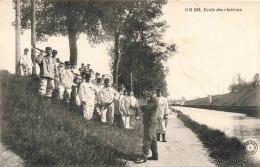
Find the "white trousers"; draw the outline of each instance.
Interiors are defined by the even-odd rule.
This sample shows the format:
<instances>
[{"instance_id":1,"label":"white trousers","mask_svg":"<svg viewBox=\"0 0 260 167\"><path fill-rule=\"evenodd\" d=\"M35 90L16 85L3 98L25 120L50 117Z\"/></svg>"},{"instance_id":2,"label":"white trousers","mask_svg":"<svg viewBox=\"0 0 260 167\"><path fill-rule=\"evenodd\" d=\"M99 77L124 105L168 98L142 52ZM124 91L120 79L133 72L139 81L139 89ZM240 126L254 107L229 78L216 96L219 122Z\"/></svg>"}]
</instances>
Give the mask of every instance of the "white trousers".
<instances>
[{"instance_id":1,"label":"white trousers","mask_svg":"<svg viewBox=\"0 0 260 167\"><path fill-rule=\"evenodd\" d=\"M52 97L53 90L54 86L54 80L50 78L42 77L40 79L40 87L38 91L38 94L44 96L44 95L48 97Z\"/></svg>"},{"instance_id":2,"label":"white trousers","mask_svg":"<svg viewBox=\"0 0 260 167\"><path fill-rule=\"evenodd\" d=\"M76 105L79 106L81 105L81 101L78 95L76 97Z\"/></svg>"},{"instance_id":3,"label":"white trousers","mask_svg":"<svg viewBox=\"0 0 260 167\"><path fill-rule=\"evenodd\" d=\"M101 111L101 122L109 122L107 123L111 125L113 124L114 116L114 107L107 107L105 110L102 106Z\"/></svg>"},{"instance_id":4,"label":"white trousers","mask_svg":"<svg viewBox=\"0 0 260 167\"><path fill-rule=\"evenodd\" d=\"M96 112L100 115L101 115L101 111L100 107L96 106Z\"/></svg>"},{"instance_id":5,"label":"white trousers","mask_svg":"<svg viewBox=\"0 0 260 167\"><path fill-rule=\"evenodd\" d=\"M156 128L156 133L165 134L166 134L166 129L165 125L166 125L165 119L160 118L156 118L156 123L157 121Z\"/></svg>"},{"instance_id":6,"label":"white trousers","mask_svg":"<svg viewBox=\"0 0 260 167\"><path fill-rule=\"evenodd\" d=\"M69 96L69 100L71 97L71 93L72 89L70 88L66 88L65 86L61 85L58 86L59 90L59 99L63 99L64 98L64 94L65 90L66 90Z\"/></svg>"},{"instance_id":7,"label":"white trousers","mask_svg":"<svg viewBox=\"0 0 260 167\"><path fill-rule=\"evenodd\" d=\"M88 105L90 104L83 104L83 112L84 118L88 120L92 119L94 110L94 104Z\"/></svg>"},{"instance_id":8,"label":"white trousers","mask_svg":"<svg viewBox=\"0 0 260 167\"><path fill-rule=\"evenodd\" d=\"M124 124L125 129L130 129L130 116L128 115L122 115L122 119Z\"/></svg>"}]
</instances>

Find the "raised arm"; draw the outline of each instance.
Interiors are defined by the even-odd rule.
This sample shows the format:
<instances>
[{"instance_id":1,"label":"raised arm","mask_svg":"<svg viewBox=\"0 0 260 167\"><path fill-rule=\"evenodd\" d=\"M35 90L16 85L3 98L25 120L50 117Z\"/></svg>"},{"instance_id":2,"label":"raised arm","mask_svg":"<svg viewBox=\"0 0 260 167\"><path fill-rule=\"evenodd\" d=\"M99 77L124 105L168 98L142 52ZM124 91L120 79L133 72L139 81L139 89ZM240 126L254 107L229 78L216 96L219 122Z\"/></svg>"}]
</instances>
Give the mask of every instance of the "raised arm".
<instances>
[{"instance_id":1,"label":"raised arm","mask_svg":"<svg viewBox=\"0 0 260 167\"><path fill-rule=\"evenodd\" d=\"M39 64L43 61L43 57L44 57L42 53L42 52L37 56L35 57L35 61Z\"/></svg>"}]
</instances>

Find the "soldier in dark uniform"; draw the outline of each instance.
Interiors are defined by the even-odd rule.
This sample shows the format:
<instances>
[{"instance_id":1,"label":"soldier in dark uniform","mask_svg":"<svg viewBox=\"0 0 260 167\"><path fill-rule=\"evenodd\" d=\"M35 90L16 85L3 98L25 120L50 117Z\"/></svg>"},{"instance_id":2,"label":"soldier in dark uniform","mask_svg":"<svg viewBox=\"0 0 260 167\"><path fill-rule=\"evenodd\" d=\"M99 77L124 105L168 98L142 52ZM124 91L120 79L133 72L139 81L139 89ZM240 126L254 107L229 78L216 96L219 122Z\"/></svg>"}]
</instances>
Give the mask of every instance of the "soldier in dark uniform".
<instances>
[{"instance_id":1,"label":"soldier in dark uniform","mask_svg":"<svg viewBox=\"0 0 260 167\"><path fill-rule=\"evenodd\" d=\"M150 99L149 100L146 105L142 107L143 115L144 132L143 137L143 144L142 153L141 157L136 160L136 163L143 163L147 161L145 160L158 160L157 144L156 135L156 119L155 117L158 106L155 93L154 91L150 91L149 94ZM152 152L152 157L149 157L147 158L149 150L150 148Z\"/></svg>"}]
</instances>

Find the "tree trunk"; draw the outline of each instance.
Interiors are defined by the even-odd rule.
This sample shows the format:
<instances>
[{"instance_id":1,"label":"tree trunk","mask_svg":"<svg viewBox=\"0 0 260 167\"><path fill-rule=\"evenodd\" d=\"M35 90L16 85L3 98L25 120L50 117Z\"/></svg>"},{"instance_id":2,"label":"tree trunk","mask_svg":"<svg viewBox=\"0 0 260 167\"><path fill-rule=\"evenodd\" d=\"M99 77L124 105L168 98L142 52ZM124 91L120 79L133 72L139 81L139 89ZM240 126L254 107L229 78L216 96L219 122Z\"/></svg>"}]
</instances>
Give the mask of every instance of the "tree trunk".
<instances>
[{"instance_id":1,"label":"tree trunk","mask_svg":"<svg viewBox=\"0 0 260 167\"><path fill-rule=\"evenodd\" d=\"M73 65L77 65L77 59L78 55L77 46L77 41L76 32L72 30L70 30L68 31L69 39L70 55L70 63Z\"/></svg>"},{"instance_id":2,"label":"tree trunk","mask_svg":"<svg viewBox=\"0 0 260 167\"><path fill-rule=\"evenodd\" d=\"M35 0L31 0L31 46L35 46L36 44L36 22L35 7ZM32 47L31 52L31 58L33 63L32 72L33 75L36 75L36 63L35 61L36 51L34 47Z\"/></svg>"},{"instance_id":3,"label":"tree trunk","mask_svg":"<svg viewBox=\"0 0 260 167\"><path fill-rule=\"evenodd\" d=\"M142 82L139 82L139 98L142 99Z\"/></svg>"},{"instance_id":4,"label":"tree trunk","mask_svg":"<svg viewBox=\"0 0 260 167\"><path fill-rule=\"evenodd\" d=\"M118 87L118 76L119 78L118 73L120 60L119 47L119 32L115 32L114 37L114 47L115 51L114 56L114 63L113 78L113 82L116 87Z\"/></svg>"},{"instance_id":5,"label":"tree trunk","mask_svg":"<svg viewBox=\"0 0 260 167\"><path fill-rule=\"evenodd\" d=\"M20 30L21 24L20 9L20 0L16 0L15 2L16 14L16 22L15 26L16 30L16 49L15 64L15 72L17 75L18 71L19 67L17 66L19 66L18 62L19 64L19 61L21 53L20 35L21 31Z\"/></svg>"},{"instance_id":6,"label":"tree trunk","mask_svg":"<svg viewBox=\"0 0 260 167\"><path fill-rule=\"evenodd\" d=\"M133 72L131 70L130 77L130 89L132 92L133 88Z\"/></svg>"},{"instance_id":7,"label":"tree trunk","mask_svg":"<svg viewBox=\"0 0 260 167\"><path fill-rule=\"evenodd\" d=\"M67 12L67 24L69 40L70 54L70 63L73 65L77 65L77 59L78 55L77 46L77 32L78 32L76 28L75 17L76 17L74 13L73 15L73 9L71 9L72 1L68 1L67 3L68 7Z\"/></svg>"}]
</instances>

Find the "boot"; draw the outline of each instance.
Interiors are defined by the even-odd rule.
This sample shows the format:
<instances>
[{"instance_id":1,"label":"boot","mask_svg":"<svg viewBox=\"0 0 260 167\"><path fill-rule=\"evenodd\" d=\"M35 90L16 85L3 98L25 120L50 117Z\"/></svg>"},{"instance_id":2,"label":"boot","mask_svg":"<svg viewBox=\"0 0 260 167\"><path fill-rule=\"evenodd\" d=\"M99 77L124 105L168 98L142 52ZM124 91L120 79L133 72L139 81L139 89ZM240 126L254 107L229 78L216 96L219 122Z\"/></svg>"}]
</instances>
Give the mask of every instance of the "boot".
<instances>
[{"instance_id":1,"label":"boot","mask_svg":"<svg viewBox=\"0 0 260 167\"><path fill-rule=\"evenodd\" d=\"M147 158L147 160L158 160L158 155L152 155L152 156Z\"/></svg>"},{"instance_id":2,"label":"boot","mask_svg":"<svg viewBox=\"0 0 260 167\"><path fill-rule=\"evenodd\" d=\"M157 141L160 141L160 133L157 133Z\"/></svg>"},{"instance_id":3,"label":"boot","mask_svg":"<svg viewBox=\"0 0 260 167\"><path fill-rule=\"evenodd\" d=\"M142 155L141 157L136 159L135 163L145 163L146 161L146 157Z\"/></svg>"},{"instance_id":4,"label":"boot","mask_svg":"<svg viewBox=\"0 0 260 167\"><path fill-rule=\"evenodd\" d=\"M162 134L163 142L167 142L165 135L167 134Z\"/></svg>"}]
</instances>

